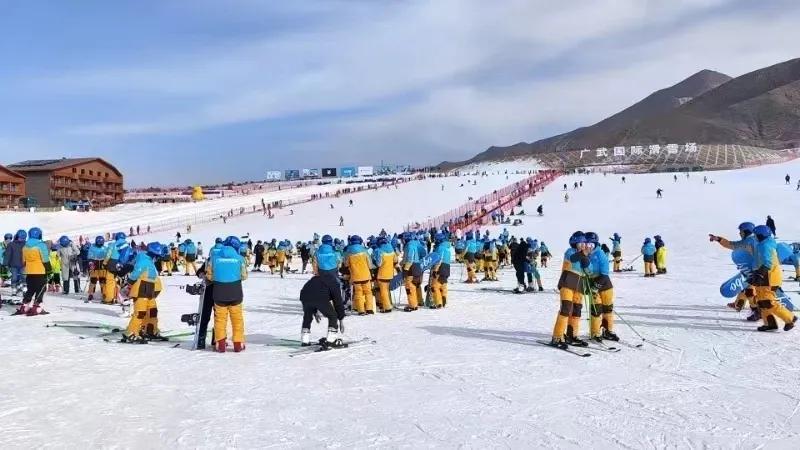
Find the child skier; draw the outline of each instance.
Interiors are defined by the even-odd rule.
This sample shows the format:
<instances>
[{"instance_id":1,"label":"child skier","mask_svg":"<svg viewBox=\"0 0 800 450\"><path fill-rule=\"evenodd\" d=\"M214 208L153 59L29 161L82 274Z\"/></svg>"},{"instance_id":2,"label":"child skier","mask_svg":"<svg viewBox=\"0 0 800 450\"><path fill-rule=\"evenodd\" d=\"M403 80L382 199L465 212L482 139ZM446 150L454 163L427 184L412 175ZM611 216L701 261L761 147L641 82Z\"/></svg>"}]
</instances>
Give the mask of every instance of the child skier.
<instances>
[{"instance_id":1,"label":"child skier","mask_svg":"<svg viewBox=\"0 0 800 450\"><path fill-rule=\"evenodd\" d=\"M656 273L655 262L656 249L651 240L649 237L645 239L641 251L643 256L644 264L645 277L655 277Z\"/></svg>"},{"instance_id":2,"label":"child skier","mask_svg":"<svg viewBox=\"0 0 800 450\"><path fill-rule=\"evenodd\" d=\"M655 242L656 254L655 256L656 262L655 262L658 275L659 274L666 274L667 270L666 266L667 250L665 244L660 235L654 236Z\"/></svg>"},{"instance_id":3,"label":"child skier","mask_svg":"<svg viewBox=\"0 0 800 450\"><path fill-rule=\"evenodd\" d=\"M743 222L738 227L740 238L738 241L731 241L725 238L711 234L709 234L709 241L713 242L717 242L723 247L730 250L743 250L754 256L753 262L755 262L755 255L758 242L754 234L755 225L751 222ZM735 302L731 302L727 306L740 312L741 310L748 302L752 313L747 319L749 321L757 321L760 317L758 306L755 300L755 291L753 287L749 287L737 295ZM755 268L751 265L750 267L745 267L746 270L751 271Z\"/></svg>"},{"instance_id":4,"label":"child skier","mask_svg":"<svg viewBox=\"0 0 800 450\"><path fill-rule=\"evenodd\" d=\"M758 242L757 246L755 267L748 281L755 289L755 294L764 325L757 327L757 331L772 331L778 328L775 317L776 316L784 322L784 331L790 331L798 319L778 301L775 294L776 290L781 287L783 274L777 254L776 243L769 228L765 225L760 225L754 228L754 234Z\"/></svg>"},{"instance_id":5,"label":"child skier","mask_svg":"<svg viewBox=\"0 0 800 450\"><path fill-rule=\"evenodd\" d=\"M613 237L609 238L612 242L612 247L611 252L613 259L613 272L618 273L622 271L621 265L622 261L621 236L615 232Z\"/></svg>"},{"instance_id":6,"label":"child skier","mask_svg":"<svg viewBox=\"0 0 800 450\"><path fill-rule=\"evenodd\" d=\"M582 232L577 231L569 238L569 248L565 251L562 272L558 285L560 300L560 306L554 328L550 345L563 349L570 345L586 347L588 344L577 337L581 318L584 277L583 276L590 263L589 255L590 251L586 244L586 238Z\"/></svg>"},{"instance_id":7,"label":"child skier","mask_svg":"<svg viewBox=\"0 0 800 450\"><path fill-rule=\"evenodd\" d=\"M605 340L618 341L618 336L613 332L614 326L613 304L614 294L613 287L609 274L609 265L607 255L599 245L599 238L597 234L592 232L586 232L587 243L592 247L590 258L590 268L589 277L592 289L592 302L590 310L590 337L597 341Z\"/></svg>"}]
</instances>

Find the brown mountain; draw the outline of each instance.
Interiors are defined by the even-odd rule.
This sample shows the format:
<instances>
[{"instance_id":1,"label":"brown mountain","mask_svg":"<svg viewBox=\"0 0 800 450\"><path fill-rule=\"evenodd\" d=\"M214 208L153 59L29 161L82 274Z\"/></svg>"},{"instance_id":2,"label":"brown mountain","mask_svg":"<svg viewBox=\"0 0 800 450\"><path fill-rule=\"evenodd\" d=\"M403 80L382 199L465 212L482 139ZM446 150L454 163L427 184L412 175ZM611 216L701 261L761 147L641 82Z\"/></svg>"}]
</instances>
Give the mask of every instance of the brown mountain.
<instances>
[{"instance_id":1,"label":"brown mountain","mask_svg":"<svg viewBox=\"0 0 800 450\"><path fill-rule=\"evenodd\" d=\"M603 146L681 142L689 141L707 144L736 144L770 148L785 148L800 144L800 59L795 59L746 74L734 79L723 74L708 70L701 71L673 86L656 92L628 108L594 125L531 143L520 143L506 147L491 147L470 160L459 163L442 163L439 167L448 168L482 161L501 160L571 149L592 148Z\"/></svg>"}]
</instances>

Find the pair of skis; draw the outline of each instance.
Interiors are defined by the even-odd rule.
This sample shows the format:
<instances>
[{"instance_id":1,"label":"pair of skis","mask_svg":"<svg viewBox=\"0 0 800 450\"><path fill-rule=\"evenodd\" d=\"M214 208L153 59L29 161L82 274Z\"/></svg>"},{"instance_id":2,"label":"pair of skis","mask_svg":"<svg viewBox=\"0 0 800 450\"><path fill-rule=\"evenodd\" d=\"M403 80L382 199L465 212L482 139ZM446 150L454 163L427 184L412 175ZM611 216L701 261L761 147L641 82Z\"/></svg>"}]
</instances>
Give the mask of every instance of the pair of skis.
<instances>
[{"instance_id":1,"label":"pair of skis","mask_svg":"<svg viewBox=\"0 0 800 450\"><path fill-rule=\"evenodd\" d=\"M632 344L622 341L616 341L613 346L592 340L587 340L588 346L584 347L573 346L569 345L565 347L554 346L550 341L538 340L536 342L544 346L560 350L573 355L581 357L589 357L592 355L591 351L599 351L611 353L616 353L622 351L617 345L627 346L628 348L641 349L644 344ZM582 348L585 351L581 351Z\"/></svg>"}]
</instances>

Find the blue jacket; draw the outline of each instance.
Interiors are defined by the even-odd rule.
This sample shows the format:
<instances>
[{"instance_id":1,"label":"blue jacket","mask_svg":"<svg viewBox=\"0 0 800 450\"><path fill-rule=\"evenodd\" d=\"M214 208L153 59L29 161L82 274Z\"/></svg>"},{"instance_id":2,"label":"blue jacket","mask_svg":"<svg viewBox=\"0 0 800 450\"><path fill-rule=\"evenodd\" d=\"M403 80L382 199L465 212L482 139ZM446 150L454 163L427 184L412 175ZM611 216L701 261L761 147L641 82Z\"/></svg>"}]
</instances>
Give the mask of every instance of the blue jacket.
<instances>
[{"instance_id":1,"label":"blue jacket","mask_svg":"<svg viewBox=\"0 0 800 450\"><path fill-rule=\"evenodd\" d=\"M129 279L134 282L140 279L145 279L153 281L158 277L158 273L152 259L143 252L139 252L134 259L134 266L133 270L129 275Z\"/></svg>"},{"instance_id":2,"label":"blue jacket","mask_svg":"<svg viewBox=\"0 0 800 450\"><path fill-rule=\"evenodd\" d=\"M440 263L445 264L451 264L451 245L449 241L444 241L436 246L433 252L439 254L440 258Z\"/></svg>"},{"instance_id":3,"label":"blue jacket","mask_svg":"<svg viewBox=\"0 0 800 450\"><path fill-rule=\"evenodd\" d=\"M466 252L469 253L477 253L480 249L480 245L476 239L466 240Z\"/></svg>"},{"instance_id":4,"label":"blue jacket","mask_svg":"<svg viewBox=\"0 0 800 450\"><path fill-rule=\"evenodd\" d=\"M646 256L651 256L655 255L656 251L655 245L651 243L647 244L644 244L641 249L642 254Z\"/></svg>"},{"instance_id":5,"label":"blue jacket","mask_svg":"<svg viewBox=\"0 0 800 450\"><path fill-rule=\"evenodd\" d=\"M467 247L467 243L463 239L461 240L456 241L455 248L456 251L465 251L466 247Z\"/></svg>"},{"instance_id":6,"label":"blue jacket","mask_svg":"<svg viewBox=\"0 0 800 450\"><path fill-rule=\"evenodd\" d=\"M541 254L548 254L550 253L548 247L547 248L546 244L540 244L539 249Z\"/></svg>"},{"instance_id":7,"label":"blue jacket","mask_svg":"<svg viewBox=\"0 0 800 450\"><path fill-rule=\"evenodd\" d=\"M96 245L90 245L88 252L88 259L91 261L104 261L108 255L108 251L105 246L99 247Z\"/></svg>"},{"instance_id":8,"label":"blue jacket","mask_svg":"<svg viewBox=\"0 0 800 450\"><path fill-rule=\"evenodd\" d=\"M380 267L382 260L382 256L385 254L391 254L396 253L391 245L392 244L387 243L375 249L372 254L372 262L375 267Z\"/></svg>"},{"instance_id":9,"label":"blue jacket","mask_svg":"<svg viewBox=\"0 0 800 450\"><path fill-rule=\"evenodd\" d=\"M426 253L426 250L422 243L417 240L412 240L406 244L405 250L403 256L403 264L409 263L414 264L419 263L421 259L425 257Z\"/></svg>"},{"instance_id":10,"label":"blue jacket","mask_svg":"<svg viewBox=\"0 0 800 450\"><path fill-rule=\"evenodd\" d=\"M339 267L341 260L339 255L330 244L321 244L316 253L315 258L318 270L325 271L335 270Z\"/></svg>"},{"instance_id":11,"label":"blue jacket","mask_svg":"<svg viewBox=\"0 0 800 450\"><path fill-rule=\"evenodd\" d=\"M612 252L621 252L621 239L619 240L614 240L612 237Z\"/></svg>"},{"instance_id":12,"label":"blue jacket","mask_svg":"<svg viewBox=\"0 0 800 450\"><path fill-rule=\"evenodd\" d=\"M13 240L6 248L5 253L3 261L3 265L8 267L21 269L23 266L23 261L22 250L25 245L25 241Z\"/></svg>"},{"instance_id":13,"label":"blue jacket","mask_svg":"<svg viewBox=\"0 0 800 450\"><path fill-rule=\"evenodd\" d=\"M196 245L192 242L191 243L187 243L185 246L185 254L188 255L196 256L197 254L197 249Z\"/></svg>"},{"instance_id":14,"label":"blue jacket","mask_svg":"<svg viewBox=\"0 0 800 450\"><path fill-rule=\"evenodd\" d=\"M211 281L222 283L231 283L243 280L242 274L245 269L245 261L237 252L233 247L225 246L209 260L211 267Z\"/></svg>"},{"instance_id":15,"label":"blue jacket","mask_svg":"<svg viewBox=\"0 0 800 450\"><path fill-rule=\"evenodd\" d=\"M600 247L596 247L590 255L590 269L586 271L594 275L604 275L608 276L610 272L609 269L609 263L607 255L603 251Z\"/></svg>"},{"instance_id":16,"label":"blue jacket","mask_svg":"<svg viewBox=\"0 0 800 450\"><path fill-rule=\"evenodd\" d=\"M755 268L763 267L769 270L774 268L777 257L777 243L772 237L757 244L757 251L755 257Z\"/></svg>"},{"instance_id":17,"label":"blue jacket","mask_svg":"<svg viewBox=\"0 0 800 450\"><path fill-rule=\"evenodd\" d=\"M209 251L208 259L210 260L212 257L220 252L224 246L220 243L218 243L213 246L212 247Z\"/></svg>"},{"instance_id":18,"label":"blue jacket","mask_svg":"<svg viewBox=\"0 0 800 450\"><path fill-rule=\"evenodd\" d=\"M589 270L589 268L583 268L581 265L580 260L572 260L571 258L578 253L578 250L571 247L565 251L564 257L564 261L569 262L569 266L568 270L579 275L583 275L585 270Z\"/></svg>"},{"instance_id":19,"label":"blue jacket","mask_svg":"<svg viewBox=\"0 0 800 450\"><path fill-rule=\"evenodd\" d=\"M180 243L178 246L178 252L181 254L185 254L186 252L186 244L184 243Z\"/></svg>"}]
</instances>

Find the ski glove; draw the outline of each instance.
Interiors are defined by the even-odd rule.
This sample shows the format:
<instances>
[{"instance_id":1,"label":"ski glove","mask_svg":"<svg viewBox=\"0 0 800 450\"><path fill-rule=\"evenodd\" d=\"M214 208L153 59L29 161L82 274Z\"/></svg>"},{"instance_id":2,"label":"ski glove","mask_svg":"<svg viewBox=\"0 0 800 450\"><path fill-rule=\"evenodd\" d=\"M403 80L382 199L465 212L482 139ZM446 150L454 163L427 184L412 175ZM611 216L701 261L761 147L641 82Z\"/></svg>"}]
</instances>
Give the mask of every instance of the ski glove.
<instances>
[{"instance_id":1,"label":"ski glove","mask_svg":"<svg viewBox=\"0 0 800 450\"><path fill-rule=\"evenodd\" d=\"M345 327L341 318L339 321L339 333L344 334L345 332Z\"/></svg>"}]
</instances>

